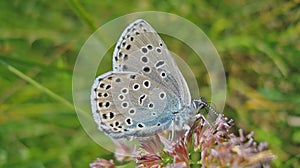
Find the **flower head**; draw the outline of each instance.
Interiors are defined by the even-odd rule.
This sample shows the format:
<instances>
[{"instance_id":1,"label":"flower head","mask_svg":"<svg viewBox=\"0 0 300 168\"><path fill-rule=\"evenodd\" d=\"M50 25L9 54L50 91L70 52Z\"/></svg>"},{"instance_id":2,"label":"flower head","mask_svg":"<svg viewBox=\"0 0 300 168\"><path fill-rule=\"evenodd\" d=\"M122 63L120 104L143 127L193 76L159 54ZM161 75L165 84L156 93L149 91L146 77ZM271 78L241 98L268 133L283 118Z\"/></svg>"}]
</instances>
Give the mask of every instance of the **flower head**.
<instances>
[{"instance_id":1,"label":"flower head","mask_svg":"<svg viewBox=\"0 0 300 168\"><path fill-rule=\"evenodd\" d=\"M132 158L134 158L138 168L139 167L150 167L154 168L161 167L167 167L171 168L178 167L188 167L191 165L197 165L200 167L255 167L268 166L274 158L274 156L271 151L267 149L267 143L256 143L253 138L254 132L245 135L242 129L239 130L239 135L235 135L229 131L233 124L233 120L230 120L222 115L219 115L215 122L209 125L203 116L199 118L192 124L190 129L181 136L177 136L178 138L174 140L167 139L163 134L158 134L152 137L146 138L140 140L141 144L134 153ZM195 161L191 158L194 156L200 156L199 160ZM105 163L110 164L113 162L107 161L101 161L100 161L103 165Z\"/></svg>"},{"instance_id":2,"label":"flower head","mask_svg":"<svg viewBox=\"0 0 300 168\"><path fill-rule=\"evenodd\" d=\"M101 158L97 158L94 162L90 164L90 168L114 168L114 165L113 160L108 160L110 161Z\"/></svg>"}]
</instances>

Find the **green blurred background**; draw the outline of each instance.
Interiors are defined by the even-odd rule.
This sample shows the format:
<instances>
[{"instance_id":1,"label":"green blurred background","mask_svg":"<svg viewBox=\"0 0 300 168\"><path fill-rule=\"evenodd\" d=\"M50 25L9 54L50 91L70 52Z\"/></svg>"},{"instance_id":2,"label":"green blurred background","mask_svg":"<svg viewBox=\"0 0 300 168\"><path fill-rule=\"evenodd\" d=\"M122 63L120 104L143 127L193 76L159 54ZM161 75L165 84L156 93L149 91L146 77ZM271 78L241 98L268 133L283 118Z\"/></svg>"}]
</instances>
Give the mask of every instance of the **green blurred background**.
<instances>
[{"instance_id":1,"label":"green blurred background","mask_svg":"<svg viewBox=\"0 0 300 168\"><path fill-rule=\"evenodd\" d=\"M113 158L113 154L103 149L90 139L81 126L74 110L70 103L72 103L72 71L78 53L85 40L100 26L113 19L126 14L139 11L155 10L173 13L183 17L193 22L205 32L217 49L222 59L227 75L227 97L225 111L225 115L234 119L238 128L243 128L246 132L255 131L255 140L268 142L270 148L277 158L273 163L273 167L300 167L300 74L300 5L299 0L287 1L239 1L229 0L221 2L201 1L188 1L184 2L179 0L125 1L66 0L60 1L34 0L1 0L0 5L0 137L0 167L85 167L97 157ZM193 64L188 55L192 54L187 47L168 37L162 36L169 48L181 56L189 63L197 78L201 93L205 96L209 89L209 79L204 68ZM98 71L102 73L112 68L110 63ZM57 93L61 98L52 94ZM107 60L111 59L109 55Z\"/></svg>"}]
</instances>

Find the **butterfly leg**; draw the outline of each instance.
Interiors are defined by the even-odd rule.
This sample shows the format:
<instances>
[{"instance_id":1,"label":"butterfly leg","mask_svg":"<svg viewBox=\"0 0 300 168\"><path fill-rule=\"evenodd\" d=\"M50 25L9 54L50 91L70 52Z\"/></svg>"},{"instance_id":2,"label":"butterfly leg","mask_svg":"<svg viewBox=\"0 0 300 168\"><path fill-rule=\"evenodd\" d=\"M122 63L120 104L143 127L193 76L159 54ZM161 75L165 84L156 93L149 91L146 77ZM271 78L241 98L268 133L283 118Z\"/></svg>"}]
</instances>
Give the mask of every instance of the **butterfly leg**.
<instances>
[{"instance_id":1,"label":"butterfly leg","mask_svg":"<svg viewBox=\"0 0 300 168\"><path fill-rule=\"evenodd\" d=\"M172 120L171 125L172 131L171 129L171 134L169 138L172 142L173 141L175 133L175 125L174 120Z\"/></svg>"},{"instance_id":2,"label":"butterfly leg","mask_svg":"<svg viewBox=\"0 0 300 168\"><path fill-rule=\"evenodd\" d=\"M184 137L187 138L190 130L191 128L188 124L184 124L183 127L184 130L186 130Z\"/></svg>"}]
</instances>

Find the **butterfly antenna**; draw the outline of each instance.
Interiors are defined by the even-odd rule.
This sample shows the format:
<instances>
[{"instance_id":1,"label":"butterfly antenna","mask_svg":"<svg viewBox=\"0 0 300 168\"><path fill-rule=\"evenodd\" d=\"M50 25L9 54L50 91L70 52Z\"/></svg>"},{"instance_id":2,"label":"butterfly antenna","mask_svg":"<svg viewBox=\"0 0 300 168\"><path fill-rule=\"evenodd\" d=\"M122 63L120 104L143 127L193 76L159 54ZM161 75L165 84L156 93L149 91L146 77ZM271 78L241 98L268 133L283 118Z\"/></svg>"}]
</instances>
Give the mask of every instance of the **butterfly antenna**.
<instances>
[{"instance_id":1,"label":"butterfly antenna","mask_svg":"<svg viewBox=\"0 0 300 168\"><path fill-rule=\"evenodd\" d=\"M209 105L211 110L213 109L213 110L217 113L215 109L216 109L216 104L212 102L208 102L207 100L207 103L211 104Z\"/></svg>"}]
</instances>

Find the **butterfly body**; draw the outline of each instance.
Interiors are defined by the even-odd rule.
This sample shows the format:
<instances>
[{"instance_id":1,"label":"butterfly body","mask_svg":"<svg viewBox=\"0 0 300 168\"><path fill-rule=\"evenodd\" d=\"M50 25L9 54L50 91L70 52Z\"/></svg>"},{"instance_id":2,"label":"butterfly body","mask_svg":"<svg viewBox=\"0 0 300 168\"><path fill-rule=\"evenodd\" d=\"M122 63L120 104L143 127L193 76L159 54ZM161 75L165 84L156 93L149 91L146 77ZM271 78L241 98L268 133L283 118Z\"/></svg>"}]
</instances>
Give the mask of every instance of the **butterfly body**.
<instances>
[{"instance_id":1,"label":"butterfly body","mask_svg":"<svg viewBox=\"0 0 300 168\"><path fill-rule=\"evenodd\" d=\"M113 138L143 137L152 135L163 130L169 129L173 123L176 129L180 129L191 120L193 120L200 106L195 104L192 99L186 82L165 44L156 32L146 21L139 19L128 26L122 34L116 46L113 56L113 70L97 77L92 87L91 94L91 103L93 116L100 129Z\"/></svg>"}]
</instances>

